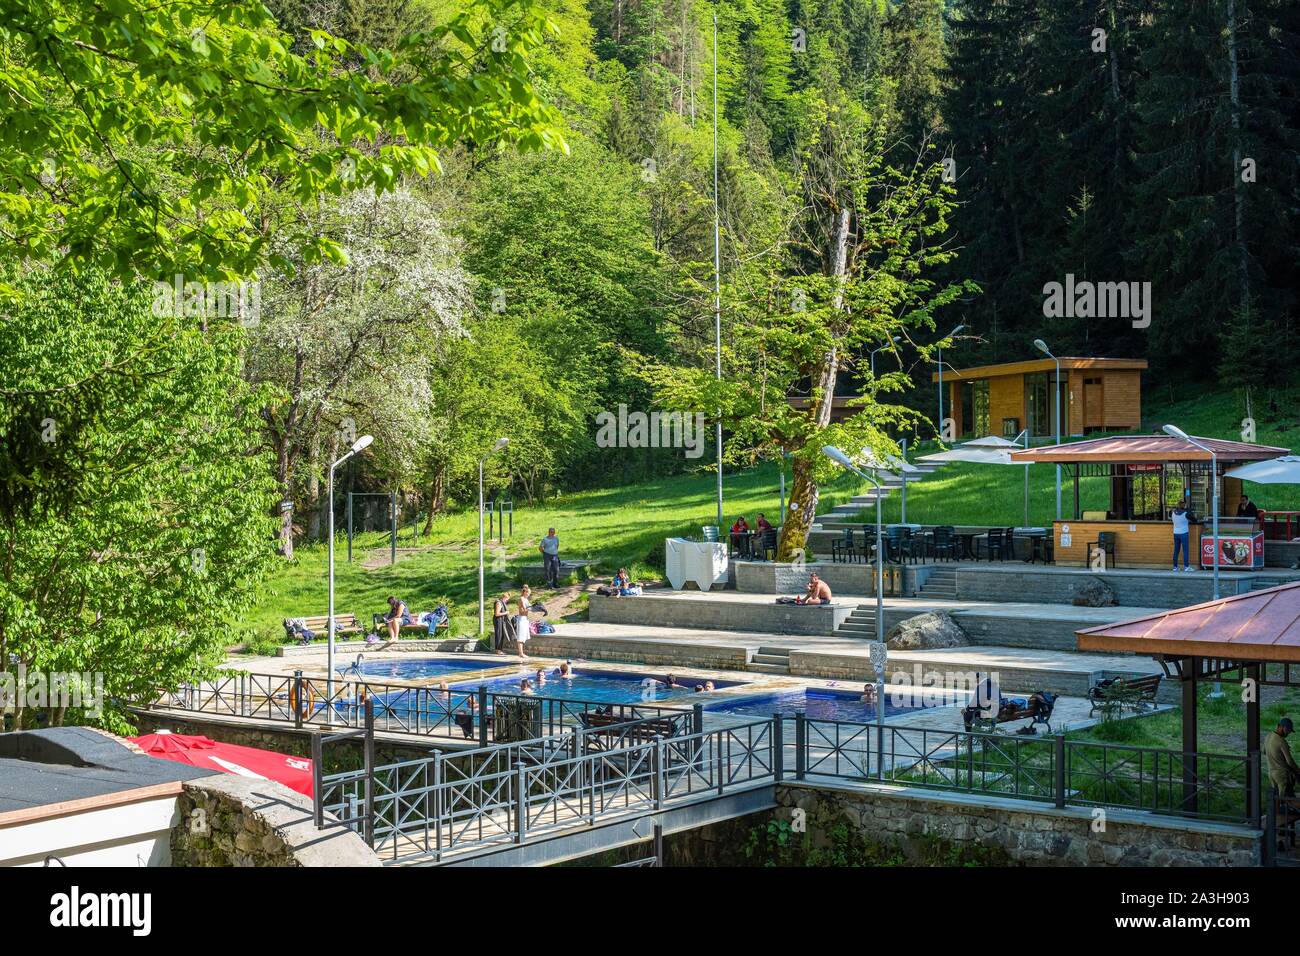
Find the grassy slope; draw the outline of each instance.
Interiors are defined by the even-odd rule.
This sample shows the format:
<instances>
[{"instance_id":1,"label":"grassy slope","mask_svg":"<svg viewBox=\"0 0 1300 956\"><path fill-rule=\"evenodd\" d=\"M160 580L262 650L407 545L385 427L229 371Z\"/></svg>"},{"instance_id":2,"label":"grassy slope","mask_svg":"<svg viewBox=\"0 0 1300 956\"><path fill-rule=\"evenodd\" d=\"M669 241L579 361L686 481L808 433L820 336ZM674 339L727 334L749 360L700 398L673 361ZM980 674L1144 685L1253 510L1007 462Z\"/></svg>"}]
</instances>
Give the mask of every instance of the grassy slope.
<instances>
[{"instance_id":1,"label":"grassy slope","mask_svg":"<svg viewBox=\"0 0 1300 956\"><path fill-rule=\"evenodd\" d=\"M618 488L574 494L516 511L514 534L500 554L488 551L487 593L514 586L513 565L539 561L535 547L549 525L559 529L564 557L595 559L604 573L624 564L637 576L653 575L661 562L664 537L699 533L700 526L714 521L714 478L706 472ZM360 538L352 565L345 563L345 539L339 538L336 568L338 613L355 613L368 623L370 612L382 610L387 594L398 594L418 611L445 602L452 608L454 633L470 633L476 628L477 560L476 512L466 511L439 518L431 539L421 539L421 554L396 564L363 571L360 563L370 548L387 555L386 537L377 533ZM1023 472L1021 468L958 463L908 488L908 520L924 522L1019 524L1022 520ZM236 630L262 643L280 638L282 617L322 613L326 610L326 549L322 544L299 547L296 558L273 581ZM1192 434L1238 439L1242 410L1234 393L1225 392L1149 410L1147 429L1170 421ZM739 513L752 520L759 510L773 518L780 512L776 466L767 466L725 476L724 485L728 523ZM1054 515L1054 468L1039 466L1030 469L1030 517L1033 524L1046 524ZM1300 487L1248 486L1249 493L1265 508L1300 510ZM1280 427L1260 421L1257 441L1291 448L1297 441L1298 426ZM823 491L822 511L856 493L859 483L845 475ZM1084 499L1087 507L1105 507L1105 481L1085 482ZM898 520L901 503L895 492L884 505L885 520ZM1072 488L1063 489L1063 507L1072 507Z\"/></svg>"}]
</instances>

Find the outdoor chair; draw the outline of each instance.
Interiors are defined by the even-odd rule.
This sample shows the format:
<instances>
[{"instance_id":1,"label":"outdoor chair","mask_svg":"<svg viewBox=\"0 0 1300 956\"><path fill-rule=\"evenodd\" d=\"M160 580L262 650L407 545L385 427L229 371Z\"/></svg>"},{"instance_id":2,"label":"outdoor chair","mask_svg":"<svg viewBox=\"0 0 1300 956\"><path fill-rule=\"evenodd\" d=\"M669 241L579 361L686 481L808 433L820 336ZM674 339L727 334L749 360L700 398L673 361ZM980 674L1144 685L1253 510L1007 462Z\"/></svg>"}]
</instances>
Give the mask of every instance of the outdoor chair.
<instances>
[{"instance_id":1,"label":"outdoor chair","mask_svg":"<svg viewBox=\"0 0 1300 956\"><path fill-rule=\"evenodd\" d=\"M1112 532L1098 532L1097 540L1089 542L1087 552L1089 565L1091 566L1092 557L1099 549L1102 553L1103 570L1106 566L1106 555L1110 556L1111 567L1115 566L1116 558L1116 534Z\"/></svg>"},{"instance_id":2,"label":"outdoor chair","mask_svg":"<svg viewBox=\"0 0 1300 956\"><path fill-rule=\"evenodd\" d=\"M776 529L769 529L756 535L754 551L757 558L761 560L775 560L778 543Z\"/></svg>"},{"instance_id":3,"label":"outdoor chair","mask_svg":"<svg viewBox=\"0 0 1300 956\"><path fill-rule=\"evenodd\" d=\"M985 553L989 561L1006 559L1014 556L1014 534L1011 528L1003 529L990 529L985 540ZM979 558L977 539L977 561Z\"/></svg>"},{"instance_id":4,"label":"outdoor chair","mask_svg":"<svg viewBox=\"0 0 1300 956\"><path fill-rule=\"evenodd\" d=\"M957 555L957 545L954 526L939 526L934 529L930 547L930 557L937 559L941 557L947 560L954 560Z\"/></svg>"},{"instance_id":5,"label":"outdoor chair","mask_svg":"<svg viewBox=\"0 0 1300 956\"><path fill-rule=\"evenodd\" d=\"M853 531L849 528L844 528L840 539L832 541L831 549L832 563L842 562L849 563L855 560L855 549Z\"/></svg>"},{"instance_id":6,"label":"outdoor chair","mask_svg":"<svg viewBox=\"0 0 1300 956\"><path fill-rule=\"evenodd\" d=\"M740 559L749 560L752 556L752 548L753 540L752 533L743 532L730 534L731 553Z\"/></svg>"}]
</instances>

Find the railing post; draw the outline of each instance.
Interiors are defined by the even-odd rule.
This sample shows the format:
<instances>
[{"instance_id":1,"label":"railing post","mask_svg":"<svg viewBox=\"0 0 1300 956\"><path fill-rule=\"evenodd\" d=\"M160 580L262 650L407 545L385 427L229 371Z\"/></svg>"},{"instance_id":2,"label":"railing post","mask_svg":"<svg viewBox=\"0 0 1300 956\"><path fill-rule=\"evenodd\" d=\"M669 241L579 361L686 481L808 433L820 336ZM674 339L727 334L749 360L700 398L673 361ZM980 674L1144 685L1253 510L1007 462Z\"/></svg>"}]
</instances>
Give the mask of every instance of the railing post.
<instances>
[{"instance_id":1,"label":"railing post","mask_svg":"<svg viewBox=\"0 0 1300 956\"><path fill-rule=\"evenodd\" d=\"M238 714L241 716L246 716L248 712L248 692L247 683L248 675L242 671L239 676L239 701Z\"/></svg>"},{"instance_id":2,"label":"railing post","mask_svg":"<svg viewBox=\"0 0 1300 956\"><path fill-rule=\"evenodd\" d=\"M883 781L884 777L883 769L884 735L884 726L882 722L877 722L876 727L876 777L877 781ZM883 699L877 703L877 708L883 708Z\"/></svg>"},{"instance_id":3,"label":"railing post","mask_svg":"<svg viewBox=\"0 0 1300 956\"><path fill-rule=\"evenodd\" d=\"M1055 797L1056 807L1062 808L1066 807L1067 796L1066 740L1064 734L1055 734L1054 741Z\"/></svg>"},{"instance_id":4,"label":"railing post","mask_svg":"<svg viewBox=\"0 0 1300 956\"><path fill-rule=\"evenodd\" d=\"M1247 784L1247 817L1252 826L1259 820L1262 812L1261 808L1260 751L1253 750L1248 753L1247 768L1248 777Z\"/></svg>"},{"instance_id":5,"label":"railing post","mask_svg":"<svg viewBox=\"0 0 1300 956\"><path fill-rule=\"evenodd\" d=\"M311 751L313 775L313 794L314 816L316 828L320 829L324 827L323 812L323 772L322 763L323 749L320 732L311 734Z\"/></svg>"},{"instance_id":6,"label":"railing post","mask_svg":"<svg viewBox=\"0 0 1300 956\"><path fill-rule=\"evenodd\" d=\"M661 810L663 806L665 785L664 770L663 738L655 737L652 742L652 773L653 777L652 788L653 803L656 811Z\"/></svg>"},{"instance_id":7,"label":"railing post","mask_svg":"<svg viewBox=\"0 0 1300 956\"><path fill-rule=\"evenodd\" d=\"M303 706L304 698L303 675L301 670L295 670L293 680L293 693L291 697L291 704L294 710L294 717L295 729L301 729L303 725Z\"/></svg>"},{"instance_id":8,"label":"railing post","mask_svg":"<svg viewBox=\"0 0 1300 956\"><path fill-rule=\"evenodd\" d=\"M795 779L800 781L805 780L807 764L807 734L806 719L804 711L798 711L795 715Z\"/></svg>"},{"instance_id":9,"label":"railing post","mask_svg":"<svg viewBox=\"0 0 1300 956\"><path fill-rule=\"evenodd\" d=\"M375 813L375 786L374 777L375 769L374 720L373 701L367 697L365 705L365 722L364 751L366 781L365 840L369 846L374 847Z\"/></svg>"},{"instance_id":10,"label":"railing post","mask_svg":"<svg viewBox=\"0 0 1300 956\"><path fill-rule=\"evenodd\" d=\"M782 781L784 773L784 751L783 718L782 713L776 712L773 716L772 733L773 759L772 763L774 780L778 783Z\"/></svg>"},{"instance_id":11,"label":"railing post","mask_svg":"<svg viewBox=\"0 0 1300 956\"><path fill-rule=\"evenodd\" d=\"M527 786L526 773L526 767L521 765L516 772L515 787L516 791L515 798L515 842L521 844L525 841L527 828L527 809L526 790Z\"/></svg>"},{"instance_id":12,"label":"railing post","mask_svg":"<svg viewBox=\"0 0 1300 956\"><path fill-rule=\"evenodd\" d=\"M488 744L488 731L489 727L488 706L488 693L486 685L480 685L477 691L478 699L479 729L479 745L485 748Z\"/></svg>"},{"instance_id":13,"label":"railing post","mask_svg":"<svg viewBox=\"0 0 1300 956\"><path fill-rule=\"evenodd\" d=\"M435 831L435 860L441 860L442 850L442 823L444 796L442 788L442 752L435 751L433 757L433 786L432 790L433 804L432 820Z\"/></svg>"},{"instance_id":14,"label":"railing post","mask_svg":"<svg viewBox=\"0 0 1300 956\"><path fill-rule=\"evenodd\" d=\"M1277 792L1274 788L1270 787L1267 811L1263 838L1264 842L1261 863L1265 866L1275 866L1277 849L1277 822L1276 818L1277 802Z\"/></svg>"},{"instance_id":15,"label":"railing post","mask_svg":"<svg viewBox=\"0 0 1300 956\"><path fill-rule=\"evenodd\" d=\"M703 732L703 704L695 703L692 708L692 734L699 734Z\"/></svg>"}]
</instances>

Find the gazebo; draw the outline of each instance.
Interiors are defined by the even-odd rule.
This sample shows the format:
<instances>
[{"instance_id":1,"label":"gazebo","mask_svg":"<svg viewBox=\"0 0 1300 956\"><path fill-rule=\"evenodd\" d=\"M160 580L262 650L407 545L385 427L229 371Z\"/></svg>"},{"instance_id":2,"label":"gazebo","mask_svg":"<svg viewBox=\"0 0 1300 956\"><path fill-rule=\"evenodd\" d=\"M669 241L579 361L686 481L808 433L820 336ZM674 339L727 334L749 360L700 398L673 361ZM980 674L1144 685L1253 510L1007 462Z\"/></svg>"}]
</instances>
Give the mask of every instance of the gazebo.
<instances>
[{"instance_id":1,"label":"gazebo","mask_svg":"<svg viewBox=\"0 0 1300 956\"><path fill-rule=\"evenodd\" d=\"M1074 496L1073 518L1055 521L1053 530L1055 557L1058 564L1088 565L1091 546L1104 536L1114 543L1112 556L1116 566L1169 568L1173 540L1170 513L1179 500L1189 502L1193 514L1208 521L1211 510L1212 463L1216 462L1220 480L1220 516L1234 515L1241 496L1241 480L1223 476L1224 470L1244 463L1273 459L1290 452L1285 448L1212 438L1180 438L1165 434L1116 436L1010 452L1013 463L1060 465L1065 478L1073 478ZM1081 478L1106 478L1110 484L1106 509L1084 510L1081 503ZM1192 528L1193 554L1199 551L1199 528ZM1221 528L1221 538L1235 530Z\"/></svg>"},{"instance_id":2,"label":"gazebo","mask_svg":"<svg viewBox=\"0 0 1300 956\"><path fill-rule=\"evenodd\" d=\"M1182 692L1183 807L1188 812L1196 812L1198 783L1197 687L1201 681L1253 681L1253 692L1246 697L1247 806L1249 815L1257 820L1261 811L1260 776L1260 689L1267 686L1300 688L1300 581L1117 623L1076 631L1078 650L1103 653L1128 652L1150 656L1160 663L1167 676L1179 680Z\"/></svg>"}]
</instances>

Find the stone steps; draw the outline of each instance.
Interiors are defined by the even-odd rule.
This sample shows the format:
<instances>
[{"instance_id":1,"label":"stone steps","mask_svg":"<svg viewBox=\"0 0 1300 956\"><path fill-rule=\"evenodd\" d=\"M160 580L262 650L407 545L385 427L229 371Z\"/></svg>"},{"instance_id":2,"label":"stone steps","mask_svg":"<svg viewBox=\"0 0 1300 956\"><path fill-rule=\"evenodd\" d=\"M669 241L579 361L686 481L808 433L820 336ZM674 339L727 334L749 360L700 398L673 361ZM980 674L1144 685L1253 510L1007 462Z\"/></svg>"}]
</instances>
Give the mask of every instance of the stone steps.
<instances>
[{"instance_id":1,"label":"stone steps","mask_svg":"<svg viewBox=\"0 0 1300 956\"><path fill-rule=\"evenodd\" d=\"M788 675L790 671L790 649L771 646L760 646L754 654L748 668L763 673Z\"/></svg>"}]
</instances>

